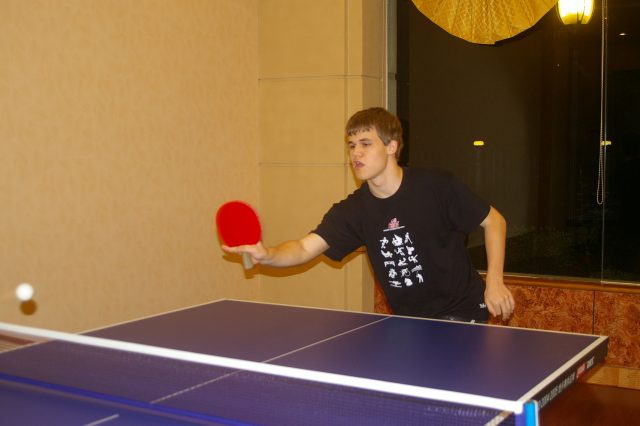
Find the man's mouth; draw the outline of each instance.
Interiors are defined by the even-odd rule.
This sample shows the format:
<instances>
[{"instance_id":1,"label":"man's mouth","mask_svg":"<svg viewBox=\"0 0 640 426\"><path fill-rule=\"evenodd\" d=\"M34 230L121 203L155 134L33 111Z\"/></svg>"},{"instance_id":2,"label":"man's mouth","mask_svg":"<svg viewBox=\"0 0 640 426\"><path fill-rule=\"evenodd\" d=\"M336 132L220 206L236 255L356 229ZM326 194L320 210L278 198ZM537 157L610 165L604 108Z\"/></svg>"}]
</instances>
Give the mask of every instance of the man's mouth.
<instances>
[{"instance_id":1,"label":"man's mouth","mask_svg":"<svg viewBox=\"0 0 640 426\"><path fill-rule=\"evenodd\" d=\"M363 163L359 161L355 161L353 162L353 166L356 170L357 169L364 167L364 163Z\"/></svg>"}]
</instances>

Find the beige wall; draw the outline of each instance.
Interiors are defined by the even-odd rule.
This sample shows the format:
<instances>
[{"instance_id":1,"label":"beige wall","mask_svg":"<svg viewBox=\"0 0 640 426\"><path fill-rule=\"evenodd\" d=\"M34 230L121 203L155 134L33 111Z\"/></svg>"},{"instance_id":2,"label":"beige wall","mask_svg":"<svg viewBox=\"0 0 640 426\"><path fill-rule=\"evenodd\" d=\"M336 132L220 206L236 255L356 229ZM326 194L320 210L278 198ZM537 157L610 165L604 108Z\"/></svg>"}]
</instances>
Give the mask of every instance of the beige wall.
<instances>
[{"instance_id":1,"label":"beige wall","mask_svg":"<svg viewBox=\"0 0 640 426\"><path fill-rule=\"evenodd\" d=\"M370 275L363 254L355 254L351 262L338 265L321 259L303 269L243 271L238 262L222 255L212 222L216 207L226 199L244 199L260 208L267 244L298 237L314 228L327 208L356 187L345 158L342 130L348 115L364 107L383 104L384 42L384 0L168 0L164 1L82 0L0 0L0 292L0 320L77 331L224 297L353 309L371 309L373 299ZM12 295L15 285L27 281L36 288L35 311L28 316Z\"/></svg>"},{"instance_id":2,"label":"beige wall","mask_svg":"<svg viewBox=\"0 0 640 426\"><path fill-rule=\"evenodd\" d=\"M229 198L242 198L257 203L259 197L257 76L258 72L258 0L93 1L89 0L0 0L0 251L0 320L72 330L83 329L221 297L256 298L258 289L253 283L245 281L239 265L223 260L213 224L216 205ZM26 280L35 286L36 313L24 315L12 293L16 285Z\"/></svg>"},{"instance_id":3,"label":"beige wall","mask_svg":"<svg viewBox=\"0 0 640 426\"><path fill-rule=\"evenodd\" d=\"M331 205L344 198L356 185L347 162L343 127L350 114L365 107L384 104L385 1L379 0L327 0L311 2L292 0L262 0L260 4L260 82L259 86L261 147L260 159L262 220L266 223L264 239L267 244L300 237L314 228ZM373 310L373 286L365 255L358 254L339 264L321 258L311 266L296 269L280 270L262 269L261 298L268 301L344 309Z\"/></svg>"}]
</instances>

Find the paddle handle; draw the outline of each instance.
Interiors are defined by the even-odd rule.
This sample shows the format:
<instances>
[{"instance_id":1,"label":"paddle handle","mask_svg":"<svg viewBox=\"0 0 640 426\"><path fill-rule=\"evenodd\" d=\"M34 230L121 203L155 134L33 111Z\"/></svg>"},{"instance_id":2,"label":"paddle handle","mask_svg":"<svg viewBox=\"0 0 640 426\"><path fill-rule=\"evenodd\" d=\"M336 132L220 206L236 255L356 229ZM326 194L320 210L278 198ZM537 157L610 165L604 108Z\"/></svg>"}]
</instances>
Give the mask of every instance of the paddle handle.
<instances>
[{"instance_id":1,"label":"paddle handle","mask_svg":"<svg viewBox=\"0 0 640 426\"><path fill-rule=\"evenodd\" d=\"M244 269L248 270L249 269L253 268L254 265L251 259L251 257L249 253L242 253L242 258Z\"/></svg>"}]
</instances>

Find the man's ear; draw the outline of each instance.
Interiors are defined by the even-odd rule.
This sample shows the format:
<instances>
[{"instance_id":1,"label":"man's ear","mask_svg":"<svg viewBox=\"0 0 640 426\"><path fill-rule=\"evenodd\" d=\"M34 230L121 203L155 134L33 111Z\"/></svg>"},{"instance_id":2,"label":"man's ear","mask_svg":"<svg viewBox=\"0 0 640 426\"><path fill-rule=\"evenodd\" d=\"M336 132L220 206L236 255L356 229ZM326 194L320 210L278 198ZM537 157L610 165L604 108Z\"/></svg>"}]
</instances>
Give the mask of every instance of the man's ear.
<instances>
[{"instance_id":1,"label":"man's ear","mask_svg":"<svg viewBox=\"0 0 640 426\"><path fill-rule=\"evenodd\" d=\"M395 140L391 140L386 146L387 152L390 155L394 155L394 157L396 153L398 148L398 142Z\"/></svg>"}]
</instances>

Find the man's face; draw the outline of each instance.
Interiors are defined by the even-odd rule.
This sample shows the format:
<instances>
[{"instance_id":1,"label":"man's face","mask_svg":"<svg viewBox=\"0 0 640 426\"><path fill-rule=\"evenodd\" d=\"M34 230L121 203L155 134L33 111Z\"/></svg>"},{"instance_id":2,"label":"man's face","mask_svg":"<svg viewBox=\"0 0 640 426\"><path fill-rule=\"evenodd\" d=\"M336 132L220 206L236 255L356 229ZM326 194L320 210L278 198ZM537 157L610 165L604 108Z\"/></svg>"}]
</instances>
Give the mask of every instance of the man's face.
<instances>
[{"instance_id":1,"label":"man's face","mask_svg":"<svg viewBox=\"0 0 640 426\"><path fill-rule=\"evenodd\" d=\"M389 145L385 146L375 129L364 129L352 135L348 136L348 144L350 160L355 176L361 180L369 180L375 178L384 172L391 158L394 158L395 141L391 141Z\"/></svg>"}]
</instances>

